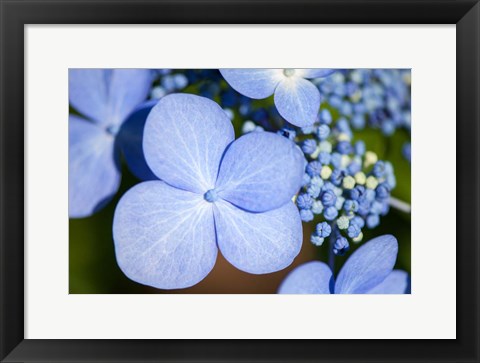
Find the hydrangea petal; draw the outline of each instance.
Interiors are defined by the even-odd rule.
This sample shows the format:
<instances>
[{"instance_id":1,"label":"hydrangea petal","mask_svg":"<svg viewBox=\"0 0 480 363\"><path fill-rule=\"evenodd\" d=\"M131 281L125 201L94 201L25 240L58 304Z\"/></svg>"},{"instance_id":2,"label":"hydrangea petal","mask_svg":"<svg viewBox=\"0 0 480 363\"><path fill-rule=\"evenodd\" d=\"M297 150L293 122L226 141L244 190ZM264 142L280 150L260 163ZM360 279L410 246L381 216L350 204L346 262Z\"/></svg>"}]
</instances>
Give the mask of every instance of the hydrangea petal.
<instances>
[{"instance_id":1,"label":"hydrangea petal","mask_svg":"<svg viewBox=\"0 0 480 363\"><path fill-rule=\"evenodd\" d=\"M122 125L119 133L117 136L117 140L125 158L127 164L131 172L138 178L143 181L150 180L154 180L158 179L149 168L146 162L143 150L143 135L145 123L148 115L152 108L158 101L154 100L143 103L132 113Z\"/></svg>"},{"instance_id":2,"label":"hydrangea petal","mask_svg":"<svg viewBox=\"0 0 480 363\"><path fill-rule=\"evenodd\" d=\"M150 70L146 69L69 69L69 96L70 104L78 111L92 120L99 123L109 125L119 125L134 109L137 105L146 99L153 78Z\"/></svg>"},{"instance_id":3,"label":"hydrangea petal","mask_svg":"<svg viewBox=\"0 0 480 363\"><path fill-rule=\"evenodd\" d=\"M400 270L393 270L385 279L385 280L376 286L367 293L370 294L403 294L408 293L409 288L410 284L410 279L408 273L404 271Z\"/></svg>"},{"instance_id":4,"label":"hydrangea petal","mask_svg":"<svg viewBox=\"0 0 480 363\"><path fill-rule=\"evenodd\" d=\"M70 115L69 120L69 217L74 218L81 218L89 216L100 209L112 198L119 188L120 180L120 174L117 155L115 151L114 138L95 124L84 119Z\"/></svg>"},{"instance_id":5,"label":"hydrangea petal","mask_svg":"<svg viewBox=\"0 0 480 363\"><path fill-rule=\"evenodd\" d=\"M333 277L331 269L325 263L317 261L311 261L297 267L289 273L280 285L278 293L281 294L330 294L333 286Z\"/></svg>"},{"instance_id":6,"label":"hydrangea petal","mask_svg":"<svg viewBox=\"0 0 480 363\"><path fill-rule=\"evenodd\" d=\"M217 253L212 205L204 201L200 195L172 187L161 181L148 181L136 185L125 194L118 203L114 216L113 233L117 262L124 273L131 279L139 283L163 289L185 288L196 284L206 277L213 267L216 261Z\"/></svg>"},{"instance_id":7,"label":"hydrangea petal","mask_svg":"<svg viewBox=\"0 0 480 363\"><path fill-rule=\"evenodd\" d=\"M208 190L213 188L216 180L221 159L226 147L234 138L234 131L230 120L224 111L214 102L206 98L188 94L173 94L162 98L159 102L151 111L145 123L143 149L147 163L156 176L169 184L179 188L199 193L204 193Z\"/></svg>"},{"instance_id":8,"label":"hydrangea petal","mask_svg":"<svg viewBox=\"0 0 480 363\"><path fill-rule=\"evenodd\" d=\"M100 123L106 122L108 115L108 85L112 71L97 69L69 69L69 102L77 111L94 121Z\"/></svg>"},{"instance_id":9,"label":"hydrangea petal","mask_svg":"<svg viewBox=\"0 0 480 363\"><path fill-rule=\"evenodd\" d=\"M301 75L301 77L308 78L319 78L326 77L332 74L337 70L333 69L324 69L318 68L320 69L303 69L299 70Z\"/></svg>"},{"instance_id":10,"label":"hydrangea petal","mask_svg":"<svg viewBox=\"0 0 480 363\"><path fill-rule=\"evenodd\" d=\"M302 183L304 171L304 158L302 152L293 142L286 138L273 133L265 132L254 132L245 135L233 142L226 151L221 164L216 187L217 192L220 197L246 210L256 212L262 212L277 208L288 202L299 189Z\"/></svg>"},{"instance_id":11,"label":"hydrangea petal","mask_svg":"<svg viewBox=\"0 0 480 363\"><path fill-rule=\"evenodd\" d=\"M309 81L299 77L291 77L283 80L275 90L274 101L278 111L282 117L292 124L299 127L303 127L311 125L315 122L319 109L321 101L320 91Z\"/></svg>"},{"instance_id":12,"label":"hydrangea petal","mask_svg":"<svg viewBox=\"0 0 480 363\"><path fill-rule=\"evenodd\" d=\"M262 99L271 96L274 92L277 85L284 77L282 69L220 69L221 74L231 87L243 95L255 99Z\"/></svg>"},{"instance_id":13,"label":"hydrangea petal","mask_svg":"<svg viewBox=\"0 0 480 363\"><path fill-rule=\"evenodd\" d=\"M397 257L398 249L398 244L394 236L389 235L385 235L373 239L358 248L349 258L342 268L336 280L335 289L335 294L364 294L382 282L392 271Z\"/></svg>"},{"instance_id":14,"label":"hydrangea petal","mask_svg":"<svg viewBox=\"0 0 480 363\"><path fill-rule=\"evenodd\" d=\"M109 124L118 125L122 123L132 112L135 108L147 98L153 78L153 74L151 70L147 69L115 69L112 74L109 86Z\"/></svg>"},{"instance_id":15,"label":"hydrangea petal","mask_svg":"<svg viewBox=\"0 0 480 363\"><path fill-rule=\"evenodd\" d=\"M289 266L300 251L302 240L302 226L298 211L291 201L280 208L264 213L251 213L240 209L227 202L220 200L215 203L214 211L218 245L224 257L233 265L240 270L254 274L261 274L274 272Z\"/></svg>"}]
</instances>

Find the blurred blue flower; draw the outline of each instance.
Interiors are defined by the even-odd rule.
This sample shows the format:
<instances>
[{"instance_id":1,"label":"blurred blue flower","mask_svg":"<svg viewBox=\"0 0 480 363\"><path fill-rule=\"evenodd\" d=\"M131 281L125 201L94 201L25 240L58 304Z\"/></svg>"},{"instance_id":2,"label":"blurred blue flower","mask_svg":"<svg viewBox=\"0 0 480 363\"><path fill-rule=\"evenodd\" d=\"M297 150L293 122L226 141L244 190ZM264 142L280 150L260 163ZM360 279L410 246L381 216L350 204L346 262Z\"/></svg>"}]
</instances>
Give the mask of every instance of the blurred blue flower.
<instances>
[{"instance_id":1,"label":"blurred blue flower","mask_svg":"<svg viewBox=\"0 0 480 363\"><path fill-rule=\"evenodd\" d=\"M113 224L113 232L117 262L124 273L131 279L143 284L165 289L185 288L200 282L212 269L216 261L218 248L229 262L240 270L256 274L270 273L287 267L299 253L302 241L302 228L299 212L291 200L301 186L304 172L304 158L300 149L287 138L268 132L251 132L235 140L233 126L223 110L214 102L202 97L185 94L175 94L163 97L150 113L145 126L143 147L147 163L159 180L140 183L128 191L117 204Z\"/></svg>"},{"instance_id":2,"label":"blurred blue flower","mask_svg":"<svg viewBox=\"0 0 480 363\"><path fill-rule=\"evenodd\" d=\"M283 294L401 294L410 293L410 280L408 274L401 270L393 270L397 258L398 246L395 236L385 235L371 240L357 249L344 264L335 280L331 270L325 263L317 261L309 262L299 266L289 273L281 284L278 293Z\"/></svg>"},{"instance_id":3,"label":"blurred blue flower","mask_svg":"<svg viewBox=\"0 0 480 363\"><path fill-rule=\"evenodd\" d=\"M407 69L352 69L350 70L341 70L320 82L314 81L331 106L337 109L341 116L346 118L353 128L362 129L368 126L379 129L387 136L393 135L398 128L403 128L410 132L411 117L410 106L411 71Z\"/></svg>"},{"instance_id":4,"label":"blurred blue flower","mask_svg":"<svg viewBox=\"0 0 480 363\"><path fill-rule=\"evenodd\" d=\"M120 153L118 133L124 123L147 97L152 80L153 74L150 70L138 69L69 69L69 97L70 105L83 116L69 114L69 217L74 218L80 218L87 217L98 211L112 198L119 188L120 180L119 159ZM142 122L142 116L136 115L132 123ZM127 145L123 152L130 150ZM129 138L130 142L139 142ZM139 160L134 155L130 157Z\"/></svg>"},{"instance_id":5,"label":"blurred blue flower","mask_svg":"<svg viewBox=\"0 0 480 363\"><path fill-rule=\"evenodd\" d=\"M295 126L303 127L311 125L315 122L320 107L321 97L319 90L314 84L306 79L325 77L335 72L331 69L220 69L221 73L230 86L243 95L255 99L261 99L266 98L274 94L274 101L278 111L282 117Z\"/></svg>"},{"instance_id":6,"label":"blurred blue flower","mask_svg":"<svg viewBox=\"0 0 480 363\"><path fill-rule=\"evenodd\" d=\"M334 254L341 256L345 254L349 249L349 245L348 241L345 237L341 236L338 236L335 241L333 246L333 250Z\"/></svg>"}]
</instances>

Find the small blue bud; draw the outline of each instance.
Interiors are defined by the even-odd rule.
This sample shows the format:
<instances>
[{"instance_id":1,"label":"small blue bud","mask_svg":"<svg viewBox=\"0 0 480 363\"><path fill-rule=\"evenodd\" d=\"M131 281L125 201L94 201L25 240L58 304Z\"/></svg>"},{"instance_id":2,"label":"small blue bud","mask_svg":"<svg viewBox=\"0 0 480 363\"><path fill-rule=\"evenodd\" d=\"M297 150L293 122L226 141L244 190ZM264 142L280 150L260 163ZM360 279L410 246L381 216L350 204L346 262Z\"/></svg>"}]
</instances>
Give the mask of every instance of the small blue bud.
<instances>
[{"instance_id":1,"label":"small blue bud","mask_svg":"<svg viewBox=\"0 0 480 363\"><path fill-rule=\"evenodd\" d=\"M315 184L311 184L307 189L307 193L313 198L317 198L319 195L321 191L321 186Z\"/></svg>"},{"instance_id":2,"label":"small blue bud","mask_svg":"<svg viewBox=\"0 0 480 363\"><path fill-rule=\"evenodd\" d=\"M340 211L343 207L343 205L345 200L346 199L341 196L338 196L335 204L335 208Z\"/></svg>"},{"instance_id":3,"label":"small blue bud","mask_svg":"<svg viewBox=\"0 0 480 363\"><path fill-rule=\"evenodd\" d=\"M315 152L317 147L317 144L315 140L313 139L307 139L303 141L302 146L302 151L306 154L311 154Z\"/></svg>"},{"instance_id":4,"label":"small blue bud","mask_svg":"<svg viewBox=\"0 0 480 363\"><path fill-rule=\"evenodd\" d=\"M338 96L334 95L329 98L329 102L331 106L338 109L341 106L342 102L342 98Z\"/></svg>"},{"instance_id":5,"label":"small blue bud","mask_svg":"<svg viewBox=\"0 0 480 363\"><path fill-rule=\"evenodd\" d=\"M386 199L390 197L390 191L387 183L383 183L379 185L378 185L376 189L375 190L376 198L381 200Z\"/></svg>"},{"instance_id":6,"label":"small blue bud","mask_svg":"<svg viewBox=\"0 0 480 363\"><path fill-rule=\"evenodd\" d=\"M338 211L334 206L330 206L324 210L324 216L326 220L331 221L335 219L338 215Z\"/></svg>"},{"instance_id":7,"label":"small blue bud","mask_svg":"<svg viewBox=\"0 0 480 363\"><path fill-rule=\"evenodd\" d=\"M333 249L334 254L337 255L341 256L345 254L349 249L349 245L348 241L345 237L341 236L337 238L334 244Z\"/></svg>"},{"instance_id":8,"label":"small blue bud","mask_svg":"<svg viewBox=\"0 0 480 363\"><path fill-rule=\"evenodd\" d=\"M312 205L312 207L311 209L314 214L318 214L322 213L323 210L323 206L320 201L316 200L315 200Z\"/></svg>"},{"instance_id":9,"label":"small blue bud","mask_svg":"<svg viewBox=\"0 0 480 363\"><path fill-rule=\"evenodd\" d=\"M322 222L316 225L316 234L321 237L324 238L326 238L330 236L332 230L330 224L329 224L326 222Z\"/></svg>"},{"instance_id":10,"label":"small blue bud","mask_svg":"<svg viewBox=\"0 0 480 363\"><path fill-rule=\"evenodd\" d=\"M411 144L409 143L405 143L402 148L402 153L405 159L409 162L411 162Z\"/></svg>"},{"instance_id":11,"label":"small blue bud","mask_svg":"<svg viewBox=\"0 0 480 363\"><path fill-rule=\"evenodd\" d=\"M330 177L330 181L336 186L339 186L342 182L344 176L345 176L344 172L339 169L334 169Z\"/></svg>"},{"instance_id":12,"label":"small blue bud","mask_svg":"<svg viewBox=\"0 0 480 363\"><path fill-rule=\"evenodd\" d=\"M312 126L301 127L301 132L306 135L311 134L314 132L314 127Z\"/></svg>"},{"instance_id":13,"label":"small blue bud","mask_svg":"<svg viewBox=\"0 0 480 363\"><path fill-rule=\"evenodd\" d=\"M370 211L375 214L381 214L384 208L382 202L375 200L371 205Z\"/></svg>"},{"instance_id":14,"label":"small blue bud","mask_svg":"<svg viewBox=\"0 0 480 363\"><path fill-rule=\"evenodd\" d=\"M328 125L331 124L332 120L332 116L329 110L327 109L323 109L320 111L319 118L320 123Z\"/></svg>"},{"instance_id":15,"label":"small blue bud","mask_svg":"<svg viewBox=\"0 0 480 363\"><path fill-rule=\"evenodd\" d=\"M357 114L361 114L363 115L366 111L366 109L365 104L361 103L358 103L354 105L354 112Z\"/></svg>"},{"instance_id":16,"label":"small blue bud","mask_svg":"<svg viewBox=\"0 0 480 363\"><path fill-rule=\"evenodd\" d=\"M365 193L364 194L365 200L367 200L369 202L373 202L375 199L375 191L371 189L366 189Z\"/></svg>"},{"instance_id":17,"label":"small blue bud","mask_svg":"<svg viewBox=\"0 0 480 363\"><path fill-rule=\"evenodd\" d=\"M356 173L361 171L361 166L360 164L356 162L351 162L347 168L348 173L351 175L355 175Z\"/></svg>"},{"instance_id":18,"label":"small blue bud","mask_svg":"<svg viewBox=\"0 0 480 363\"><path fill-rule=\"evenodd\" d=\"M341 114L345 116L351 116L353 112L353 108L350 102L346 101L344 101L341 106L340 111Z\"/></svg>"},{"instance_id":19,"label":"small blue bud","mask_svg":"<svg viewBox=\"0 0 480 363\"><path fill-rule=\"evenodd\" d=\"M377 161L373 167L372 171L373 175L377 178L383 178L385 174L385 163L382 161Z\"/></svg>"},{"instance_id":20,"label":"small blue bud","mask_svg":"<svg viewBox=\"0 0 480 363\"><path fill-rule=\"evenodd\" d=\"M300 194L297 198L297 206L301 209L311 209L313 202L313 201L312 197L308 194Z\"/></svg>"},{"instance_id":21,"label":"small blue bud","mask_svg":"<svg viewBox=\"0 0 480 363\"><path fill-rule=\"evenodd\" d=\"M325 182L324 183L324 184L322 188L322 191L326 191L328 190L335 191L336 188L331 182L327 181Z\"/></svg>"},{"instance_id":22,"label":"small blue bud","mask_svg":"<svg viewBox=\"0 0 480 363\"><path fill-rule=\"evenodd\" d=\"M362 114L356 114L352 117L351 121L352 125L355 129L364 129L366 124L365 116Z\"/></svg>"},{"instance_id":23,"label":"small blue bud","mask_svg":"<svg viewBox=\"0 0 480 363\"><path fill-rule=\"evenodd\" d=\"M358 237L361 232L361 229L356 224L352 224L348 226L347 233L350 238L354 238Z\"/></svg>"},{"instance_id":24,"label":"small blue bud","mask_svg":"<svg viewBox=\"0 0 480 363\"><path fill-rule=\"evenodd\" d=\"M306 173L304 173L302 182L302 186L304 186L308 185L311 181L311 177Z\"/></svg>"},{"instance_id":25,"label":"small blue bud","mask_svg":"<svg viewBox=\"0 0 480 363\"><path fill-rule=\"evenodd\" d=\"M363 156L366 151L366 146L364 142L362 141L357 141L354 146L354 151L356 155Z\"/></svg>"},{"instance_id":26,"label":"small blue bud","mask_svg":"<svg viewBox=\"0 0 480 363\"><path fill-rule=\"evenodd\" d=\"M312 235L311 238L311 243L315 245L316 246L321 246L323 244L324 240L325 239L316 235Z\"/></svg>"},{"instance_id":27,"label":"small blue bud","mask_svg":"<svg viewBox=\"0 0 480 363\"><path fill-rule=\"evenodd\" d=\"M170 76L164 76L161 81L161 84L164 89L168 92L172 92L176 90L176 84L175 80L173 76L169 75Z\"/></svg>"},{"instance_id":28,"label":"small blue bud","mask_svg":"<svg viewBox=\"0 0 480 363\"><path fill-rule=\"evenodd\" d=\"M324 192L323 192L321 196L321 201L323 206L325 207L329 207L335 205L336 200L336 196L334 192L332 190L328 190Z\"/></svg>"},{"instance_id":29,"label":"small blue bud","mask_svg":"<svg viewBox=\"0 0 480 363\"><path fill-rule=\"evenodd\" d=\"M176 89L179 90L185 88L188 84L188 78L183 74L176 74L173 76L173 80L175 84Z\"/></svg>"},{"instance_id":30,"label":"small blue bud","mask_svg":"<svg viewBox=\"0 0 480 363\"><path fill-rule=\"evenodd\" d=\"M313 185L317 186L321 188L323 187L324 183L323 179L320 178L322 177L316 176L315 176L310 179L310 184Z\"/></svg>"},{"instance_id":31,"label":"small blue bud","mask_svg":"<svg viewBox=\"0 0 480 363\"><path fill-rule=\"evenodd\" d=\"M381 215L384 215L388 214L390 207L389 203L386 201L384 201L382 210Z\"/></svg>"},{"instance_id":32,"label":"small blue bud","mask_svg":"<svg viewBox=\"0 0 480 363\"><path fill-rule=\"evenodd\" d=\"M365 226L365 222L364 219L358 216L354 216L350 221L350 225L355 225L360 229L361 229Z\"/></svg>"},{"instance_id":33,"label":"small blue bud","mask_svg":"<svg viewBox=\"0 0 480 363\"><path fill-rule=\"evenodd\" d=\"M377 226L378 226L380 219L379 221L379 216L376 214L369 214L366 219L366 223L367 227L371 229L376 227Z\"/></svg>"},{"instance_id":34,"label":"small blue bud","mask_svg":"<svg viewBox=\"0 0 480 363\"><path fill-rule=\"evenodd\" d=\"M384 120L382 123L381 127L382 133L386 136L391 136L395 131L395 124L393 121L389 120Z\"/></svg>"},{"instance_id":35,"label":"small blue bud","mask_svg":"<svg viewBox=\"0 0 480 363\"><path fill-rule=\"evenodd\" d=\"M313 220L314 218L313 212L311 210L303 209L301 211L300 209L300 214L301 220L305 222L309 222Z\"/></svg>"},{"instance_id":36,"label":"small blue bud","mask_svg":"<svg viewBox=\"0 0 480 363\"><path fill-rule=\"evenodd\" d=\"M330 164L331 156L331 154L327 152L320 152L318 156L318 160L322 165L326 165Z\"/></svg>"},{"instance_id":37,"label":"small blue bud","mask_svg":"<svg viewBox=\"0 0 480 363\"><path fill-rule=\"evenodd\" d=\"M336 151L341 154L343 155L347 155L352 153L353 152L352 145L347 141L341 141L337 144L336 149Z\"/></svg>"},{"instance_id":38,"label":"small blue bud","mask_svg":"<svg viewBox=\"0 0 480 363\"><path fill-rule=\"evenodd\" d=\"M318 139L323 141L323 140L327 139L330 133L330 129L328 125L324 124L321 124L318 128L317 133Z\"/></svg>"},{"instance_id":39,"label":"small blue bud","mask_svg":"<svg viewBox=\"0 0 480 363\"><path fill-rule=\"evenodd\" d=\"M150 93L151 98L154 99L159 99L163 97L167 94L167 91L161 86L157 86L153 87Z\"/></svg>"},{"instance_id":40,"label":"small blue bud","mask_svg":"<svg viewBox=\"0 0 480 363\"><path fill-rule=\"evenodd\" d=\"M341 163L342 155L338 153L335 152L331 154L331 158L330 162L334 168L339 168L341 167Z\"/></svg>"},{"instance_id":41,"label":"small blue bud","mask_svg":"<svg viewBox=\"0 0 480 363\"><path fill-rule=\"evenodd\" d=\"M348 96L352 96L358 89L359 88L357 84L353 82L349 81L346 85L346 93Z\"/></svg>"},{"instance_id":42,"label":"small blue bud","mask_svg":"<svg viewBox=\"0 0 480 363\"><path fill-rule=\"evenodd\" d=\"M358 214L362 216L366 216L370 211L370 209L371 203L366 200L363 198L362 197L359 201L359 207L357 213Z\"/></svg>"},{"instance_id":43,"label":"small blue bud","mask_svg":"<svg viewBox=\"0 0 480 363\"><path fill-rule=\"evenodd\" d=\"M350 199L354 200L358 200L364 195L365 191L365 187L360 185L356 185L355 188L350 191Z\"/></svg>"},{"instance_id":44,"label":"small blue bud","mask_svg":"<svg viewBox=\"0 0 480 363\"><path fill-rule=\"evenodd\" d=\"M349 199L345 201L343 207L346 213L349 215L353 214L353 213L358 211L359 205L358 201Z\"/></svg>"},{"instance_id":45,"label":"small blue bud","mask_svg":"<svg viewBox=\"0 0 480 363\"><path fill-rule=\"evenodd\" d=\"M336 126L337 130L341 132L342 133L351 134L351 130L347 119L343 118L342 118L338 120L335 126Z\"/></svg>"},{"instance_id":46,"label":"small blue bud","mask_svg":"<svg viewBox=\"0 0 480 363\"><path fill-rule=\"evenodd\" d=\"M313 162L309 162L306 168L306 172L312 177L319 176L322 169L322 164L318 161L311 161Z\"/></svg>"}]
</instances>

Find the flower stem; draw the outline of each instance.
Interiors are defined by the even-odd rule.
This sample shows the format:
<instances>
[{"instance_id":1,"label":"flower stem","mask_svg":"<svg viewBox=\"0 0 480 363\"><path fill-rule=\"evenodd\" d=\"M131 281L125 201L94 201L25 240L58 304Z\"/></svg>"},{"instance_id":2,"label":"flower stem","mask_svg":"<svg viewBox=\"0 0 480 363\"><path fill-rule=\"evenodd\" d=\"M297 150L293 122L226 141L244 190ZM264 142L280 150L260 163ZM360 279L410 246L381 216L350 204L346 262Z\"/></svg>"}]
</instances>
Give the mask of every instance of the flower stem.
<instances>
[{"instance_id":1,"label":"flower stem","mask_svg":"<svg viewBox=\"0 0 480 363\"><path fill-rule=\"evenodd\" d=\"M410 204L406 202L391 196L389 202L390 206L396 209L405 213L411 213L411 206Z\"/></svg>"},{"instance_id":2,"label":"flower stem","mask_svg":"<svg viewBox=\"0 0 480 363\"><path fill-rule=\"evenodd\" d=\"M328 264L332 272L333 273L334 273L335 261L335 255L333 251L333 250L337 235L337 228L335 224L332 229L332 232L329 238L329 247Z\"/></svg>"}]
</instances>

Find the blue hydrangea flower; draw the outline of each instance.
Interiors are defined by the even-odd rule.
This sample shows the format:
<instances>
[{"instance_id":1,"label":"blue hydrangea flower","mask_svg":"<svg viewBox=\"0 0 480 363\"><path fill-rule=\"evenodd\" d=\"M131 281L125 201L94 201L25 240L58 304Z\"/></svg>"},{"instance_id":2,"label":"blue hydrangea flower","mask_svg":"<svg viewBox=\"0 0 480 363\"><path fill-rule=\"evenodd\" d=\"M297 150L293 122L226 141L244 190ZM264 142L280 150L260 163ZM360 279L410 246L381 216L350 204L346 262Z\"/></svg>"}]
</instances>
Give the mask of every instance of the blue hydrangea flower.
<instances>
[{"instance_id":1,"label":"blue hydrangea flower","mask_svg":"<svg viewBox=\"0 0 480 363\"><path fill-rule=\"evenodd\" d=\"M173 94L162 98L150 113L145 126L143 148L148 165L160 180L141 183L129 190L118 203L114 216L113 231L117 261L123 272L131 279L143 284L165 289L185 288L194 285L206 277L215 264L218 248L228 261L240 270L255 274L271 273L287 267L299 253L302 241L302 226L298 210L291 200L301 186L304 172L304 158L300 149L287 138L268 132L251 132L235 140L233 126L223 110L214 102L203 97L185 94Z\"/></svg>"},{"instance_id":2,"label":"blue hydrangea flower","mask_svg":"<svg viewBox=\"0 0 480 363\"><path fill-rule=\"evenodd\" d=\"M329 267L324 262L312 261L299 266L289 273L282 283L279 289L279 294L402 294L409 293L410 283L408 274L401 270L393 270L396 261L398 250L397 240L391 235L385 235L373 239L358 248L345 263L335 280Z\"/></svg>"},{"instance_id":3,"label":"blue hydrangea flower","mask_svg":"<svg viewBox=\"0 0 480 363\"><path fill-rule=\"evenodd\" d=\"M69 97L70 105L83 116L69 115L69 217L74 218L80 218L90 216L104 206L114 195L117 191L120 183L120 171L118 166L120 153L117 143L117 135L122 125L132 113L147 97L152 79L152 74L150 70L138 69L69 69Z\"/></svg>"},{"instance_id":4,"label":"blue hydrangea flower","mask_svg":"<svg viewBox=\"0 0 480 363\"><path fill-rule=\"evenodd\" d=\"M301 127L309 126L315 122L319 109L321 101L321 96L319 90L313 83L308 80L313 78L326 77L335 71L331 69L220 69L221 73L230 86L243 95L255 99L261 99L266 98L274 94L274 102L280 115L292 124Z\"/></svg>"}]
</instances>

